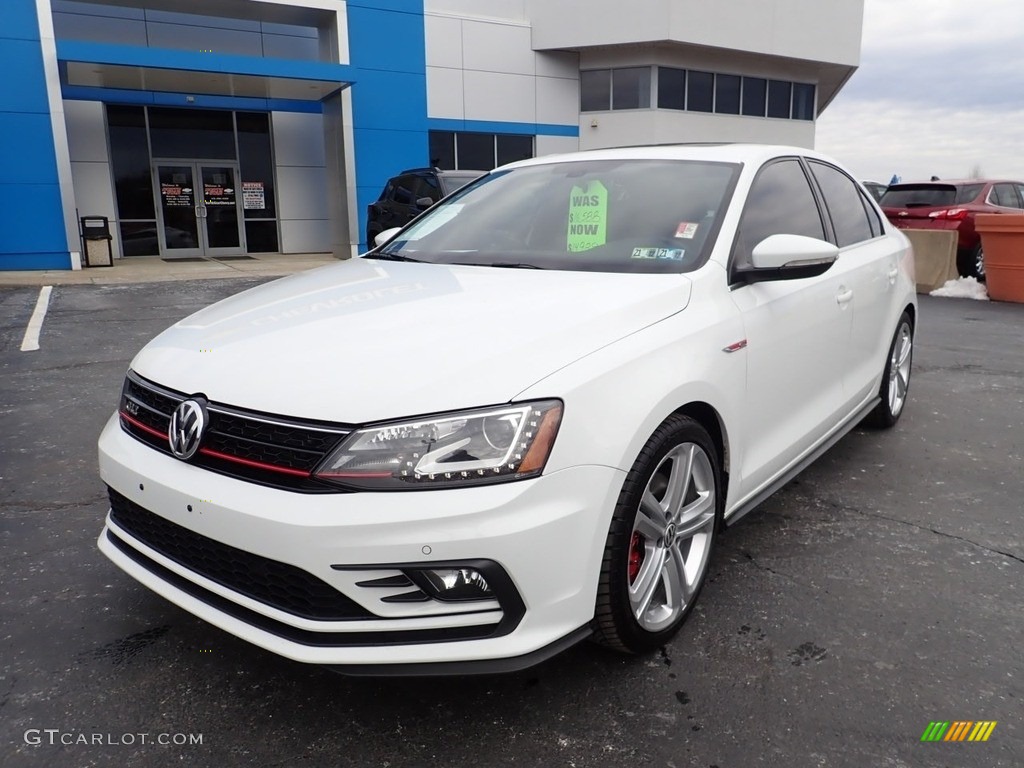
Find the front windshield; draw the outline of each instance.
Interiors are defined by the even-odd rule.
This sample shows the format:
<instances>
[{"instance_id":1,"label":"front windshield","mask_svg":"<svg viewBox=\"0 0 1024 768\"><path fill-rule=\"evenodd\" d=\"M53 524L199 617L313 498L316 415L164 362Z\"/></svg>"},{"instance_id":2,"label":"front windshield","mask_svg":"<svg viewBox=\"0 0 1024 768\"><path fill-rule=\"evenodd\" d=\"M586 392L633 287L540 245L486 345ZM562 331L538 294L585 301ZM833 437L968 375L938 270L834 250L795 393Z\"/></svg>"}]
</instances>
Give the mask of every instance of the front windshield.
<instances>
[{"instance_id":1,"label":"front windshield","mask_svg":"<svg viewBox=\"0 0 1024 768\"><path fill-rule=\"evenodd\" d=\"M686 161L631 159L572 161L495 171L438 204L382 249L372 253L370 257L450 264L618 272L687 272L705 263L739 172L738 164Z\"/></svg>"}]
</instances>

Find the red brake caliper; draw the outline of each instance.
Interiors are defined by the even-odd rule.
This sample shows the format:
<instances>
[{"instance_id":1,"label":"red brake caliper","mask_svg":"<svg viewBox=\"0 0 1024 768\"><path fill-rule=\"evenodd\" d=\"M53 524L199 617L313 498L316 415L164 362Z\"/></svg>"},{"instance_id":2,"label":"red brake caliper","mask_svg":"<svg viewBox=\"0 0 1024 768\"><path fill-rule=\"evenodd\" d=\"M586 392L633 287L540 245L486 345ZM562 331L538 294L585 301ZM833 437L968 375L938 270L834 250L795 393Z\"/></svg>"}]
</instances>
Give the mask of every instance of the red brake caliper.
<instances>
[{"instance_id":1,"label":"red brake caliper","mask_svg":"<svg viewBox=\"0 0 1024 768\"><path fill-rule=\"evenodd\" d=\"M634 582L639 573L640 569L645 557L644 537L638 532L634 531L632 535L629 554L628 567L628 577L630 585Z\"/></svg>"}]
</instances>

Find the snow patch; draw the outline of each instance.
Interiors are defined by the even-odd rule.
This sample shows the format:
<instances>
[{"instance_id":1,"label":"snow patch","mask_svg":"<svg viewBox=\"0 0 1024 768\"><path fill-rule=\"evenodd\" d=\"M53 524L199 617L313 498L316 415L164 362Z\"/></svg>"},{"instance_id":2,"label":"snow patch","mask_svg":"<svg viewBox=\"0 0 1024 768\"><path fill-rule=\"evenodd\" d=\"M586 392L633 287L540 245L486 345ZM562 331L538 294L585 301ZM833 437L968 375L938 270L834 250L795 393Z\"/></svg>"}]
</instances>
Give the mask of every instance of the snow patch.
<instances>
[{"instance_id":1,"label":"snow patch","mask_svg":"<svg viewBox=\"0 0 1024 768\"><path fill-rule=\"evenodd\" d=\"M933 291L929 295L937 297L956 298L963 298L987 301L989 299L985 285L978 282L975 277L962 277L957 279L949 280L941 287Z\"/></svg>"}]
</instances>

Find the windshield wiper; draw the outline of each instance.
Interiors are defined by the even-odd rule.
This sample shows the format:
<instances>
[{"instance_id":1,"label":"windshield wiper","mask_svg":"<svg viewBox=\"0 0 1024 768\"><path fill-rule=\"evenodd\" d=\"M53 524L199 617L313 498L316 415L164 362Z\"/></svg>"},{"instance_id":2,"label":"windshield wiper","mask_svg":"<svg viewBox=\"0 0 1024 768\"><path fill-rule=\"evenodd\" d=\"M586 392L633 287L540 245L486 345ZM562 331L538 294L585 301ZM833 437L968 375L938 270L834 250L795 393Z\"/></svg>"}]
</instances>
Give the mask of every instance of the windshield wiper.
<instances>
[{"instance_id":1,"label":"windshield wiper","mask_svg":"<svg viewBox=\"0 0 1024 768\"><path fill-rule=\"evenodd\" d=\"M405 262L425 263L424 260L396 253L379 252L377 253L368 254L363 258L372 258L382 260Z\"/></svg>"},{"instance_id":2,"label":"windshield wiper","mask_svg":"<svg viewBox=\"0 0 1024 768\"><path fill-rule=\"evenodd\" d=\"M535 264L519 262L482 262L478 263L466 262L456 262L452 264L463 266L476 266L519 269L546 269L546 267L540 266Z\"/></svg>"}]
</instances>

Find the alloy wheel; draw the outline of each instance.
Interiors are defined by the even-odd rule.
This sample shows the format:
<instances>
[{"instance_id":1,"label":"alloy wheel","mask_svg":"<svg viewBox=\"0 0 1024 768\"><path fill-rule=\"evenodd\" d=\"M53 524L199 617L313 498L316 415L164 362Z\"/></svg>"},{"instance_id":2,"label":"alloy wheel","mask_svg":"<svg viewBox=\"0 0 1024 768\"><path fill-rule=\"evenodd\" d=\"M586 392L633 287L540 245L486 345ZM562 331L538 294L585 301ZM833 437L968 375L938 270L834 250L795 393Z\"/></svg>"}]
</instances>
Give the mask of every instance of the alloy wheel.
<instances>
[{"instance_id":1,"label":"alloy wheel","mask_svg":"<svg viewBox=\"0 0 1024 768\"><path fill-rule=\"evenodd\" d=\"M630 609L641 628L650 632L659 632L674 623L691 603L700 587L709 560L716 513L715 482L711 461L703 449L695 443L682 443L668 452L655 469L644 490L631 533L627 572Z\"/></svg>"}]
</instances>

